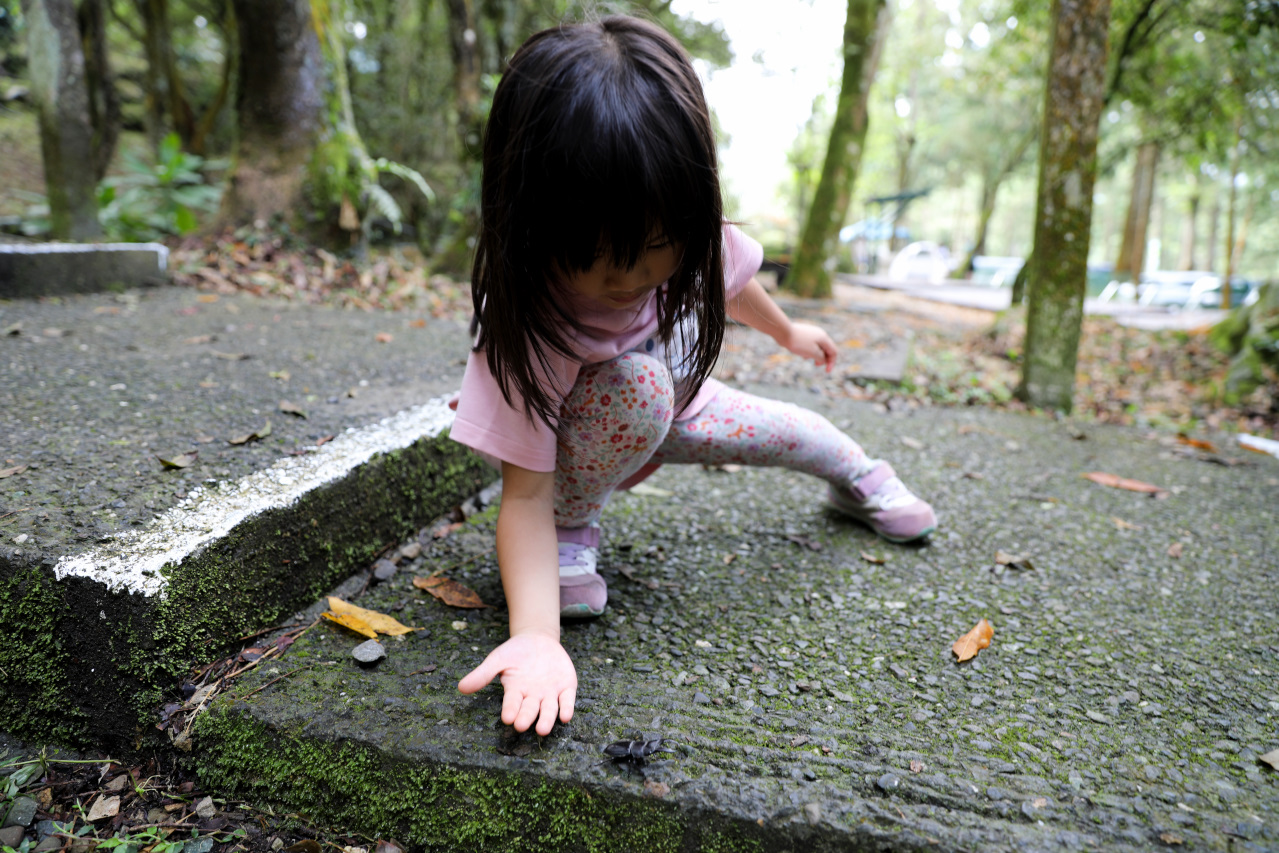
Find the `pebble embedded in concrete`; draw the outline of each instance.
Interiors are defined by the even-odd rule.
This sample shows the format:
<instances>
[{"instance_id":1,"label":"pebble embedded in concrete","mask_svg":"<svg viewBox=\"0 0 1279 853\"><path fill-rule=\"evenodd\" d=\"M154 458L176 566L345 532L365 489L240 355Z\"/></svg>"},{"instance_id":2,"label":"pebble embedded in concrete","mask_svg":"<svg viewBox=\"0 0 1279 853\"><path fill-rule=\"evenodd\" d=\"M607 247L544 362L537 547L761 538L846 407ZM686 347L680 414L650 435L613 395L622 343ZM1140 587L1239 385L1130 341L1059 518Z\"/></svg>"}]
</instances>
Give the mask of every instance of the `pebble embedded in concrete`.
<instances>
[{"instance_id":1,"label":"pebble embedded in concrete","mask_svg":"<svg viewBox=\"0 0 1279 853\"><path fill-rule=\"evenodd\" d=\"M383 645L375 639L371 639L358 645L352 650L351 654L359 663L366 666L375 664L382 659L386 657L386 651Z\"/></svg>"}]
</instances>

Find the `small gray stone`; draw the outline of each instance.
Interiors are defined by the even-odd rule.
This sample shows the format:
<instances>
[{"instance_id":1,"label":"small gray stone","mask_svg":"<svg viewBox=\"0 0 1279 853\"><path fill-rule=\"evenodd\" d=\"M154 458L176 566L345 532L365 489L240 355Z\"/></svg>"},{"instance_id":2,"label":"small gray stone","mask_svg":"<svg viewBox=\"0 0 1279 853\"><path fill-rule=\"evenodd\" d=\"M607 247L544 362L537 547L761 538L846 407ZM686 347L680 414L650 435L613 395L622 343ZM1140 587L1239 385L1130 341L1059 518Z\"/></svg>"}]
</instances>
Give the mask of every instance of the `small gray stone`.
<instances>
[{"instance_id":1,"label":"small gray stone","mask_svg":"<svg viewBox=\"0 0 1279 853\"><path fill-rule=\"evenodd\" d=\"M820 822L822 813L821 804L814 802L810 802L803 807L807 819L810 824L815 825Z\"/></svg>"},{"instance_id":2,"label":"small gray stone","mask_svg":"<svg viewBox=\"0 0 1279 853\"><path fill-rule=\"evenodd\" d=\"M1089 710L1085 713L1087 717L1095 722L1103 724L1109 724L1110 720L1107 716L1096 711Z\"/></svg>"},{"instance_id":3,"label":"small gray stone","mask_svg":"<svg viewBox=\"0 0 1279 853\"><path fill-rule=\"evenodd\" d=\"M890 792L895 789L900 785L900 780L894 775L890 773L882 775L876 782L877 787L886 792Z\"/></svg>"},{"instance_id":4,"label":"small gray stone","mask_svg":"<svg viewBox=\"0 0 1279 853\"><path fill-rule=\"evenodd\" d=\"M387 656L384 646L375 639L371 639L353 648L351 654L361 665L371 665L376 663Z\"/></svg>"},{"instance_id":5,"label":"small gray stone","mask_svg":"<svg viewBox=\"0 0 1279 853\"><path fill-rule=\"evenodd\" d=\"M0 829L0 846L8 847L16 849L22 842L24 835L24 828L21 826L11 826Z\"/></svg>"},{"instance_id":6,"label":"small gray stone","mask_svg":"<svg viewBox=\"0 0 1279 853\"><path fill-rule=\"evenodd\" d=\"M1144 774L1147 780L1154 781L1158 779L1160 775L1160 771L1158 767L1154 765L1146 765L1144 768Z\"/></svg>"},{"instance_id":7,"label":"small gray stone","mask_svg":"<svg viewBox=\"0 0 1279 853\"><path fill-rule=\"evenodd\" d=\"M35 800L27 797L19 796L14 800L4 821L4 827L10 827L14 826L29 827L34 820L38 805Z\"/></svg>"},{"instance_id":8,"label":"small gray stone","mask_svg":"<svg viewBox=\"0 0 1279 853\"><path fill-rule=\"evenodd\" d=\"M987 790L987 795L991 800L998 801L1004 799L1004 792L1000 788L991 786Z\"/></svg>"},{"instance_id":9,"label":"small gray stone","mask_svg":"<svg viewBox=\"0 0 1279 853\"><path fill-rule=\"evenodd\" d=\"M32 853L50 853L50 851L60 850L64 844L64 839L54 836L49 836L42 840L32 849Z\"/></svg>"},{"instance_id":10,"label":"small gray stone","mask_svg":"<svg viewBox=\"0 0 1279 853\"><path fill-rule=\"evenodd\" d=\"M380 559L375 562L373 569L373 575L376 580L381 581L386 581L395 576L398 571L397 565L389 559Z\"/></svg>"},{"instance_id":11,"label":"small gray stone","mask_svg":"<svg viewBox=\"0 0 1279 853\"><path fill-rule=\"evenodd\" d=\"M217 816L218 810L212 800L211 796L207 796L196 802L195 808L197 816L202 819L207 820Z\"/></svg>"},{"instance_id":12,"label":"small gray stone","mask_svg":"<svg viewBox=\"0 0 1279 853\"><path fill-rule=\"evenodd\" d=\"M703 705L711 703L711 698L700 691L694 692L693 703Z\"/></svg>"}]
</instances>

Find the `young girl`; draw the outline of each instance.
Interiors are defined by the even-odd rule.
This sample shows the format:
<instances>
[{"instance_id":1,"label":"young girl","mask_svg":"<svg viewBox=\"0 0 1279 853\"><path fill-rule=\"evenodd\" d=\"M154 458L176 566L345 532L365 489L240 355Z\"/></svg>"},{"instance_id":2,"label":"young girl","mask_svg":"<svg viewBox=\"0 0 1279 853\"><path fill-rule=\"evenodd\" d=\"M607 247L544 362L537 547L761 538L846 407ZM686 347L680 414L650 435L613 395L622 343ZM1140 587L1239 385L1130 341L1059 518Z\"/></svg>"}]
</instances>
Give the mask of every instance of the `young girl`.
<instances>
[{"instance_id":1,"label":"young girl","mask_svg":"<svg viewBox=\"0 0 1279 853\"><path fill-rule=\"evenodd\" d=\"M833 506L895 543L924 539L935 527L933 509L908 491L887 463L868 458L860 446L815 412L733 390L709 377L721 345L726 316L768 334L786 349L831 371L837 348L821 328L789 321L754 278L763 258L760 245L723 221L713 131L699 80L680 44L654 24L628 17L609 17L597 22L554 28L535 34L516 52L494 96L484 142L480 233L473 273L475 347L467 365L451 437L500 463L504 489L497 525L497 555L509 609L510 637L458 684L463 693L475 693L499 675L504 687L502 721L543 735L572 716L577 683L574 666L559 641L561 617L598 617L607 603L606 581L596 572L602 508L613 491L630 487L665 463L780 465L825 479Z\"/></svg>"}]
</instances>

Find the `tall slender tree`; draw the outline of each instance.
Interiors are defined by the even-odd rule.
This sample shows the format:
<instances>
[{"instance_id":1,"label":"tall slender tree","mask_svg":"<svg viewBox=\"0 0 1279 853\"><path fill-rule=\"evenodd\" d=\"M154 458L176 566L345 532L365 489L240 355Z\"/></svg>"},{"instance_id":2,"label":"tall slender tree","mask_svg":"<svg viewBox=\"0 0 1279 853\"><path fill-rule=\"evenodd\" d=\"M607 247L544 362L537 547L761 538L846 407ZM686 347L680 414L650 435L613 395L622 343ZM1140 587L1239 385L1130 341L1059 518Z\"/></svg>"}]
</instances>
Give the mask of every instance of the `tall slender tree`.
<instances>
[{"instance_id":1,"label":"tall slender tree","mask_svg":"<svg viewBox=\"0 0 1279 853\"><path fill-rule=\"evenodd\" d=\"M1096 176L1098 127L1105 96L1110 0L1053 0L1053 36L1045 92L1034 244L1029 262L1029 302L1023 371L1017 395L1031 405L1071 411L1079 339L1081 334L1091 225L1093 189Z\"/></svg>"},{"instance_id":2,"label":"tall slender tree","mask_svg":"<svg viewBox=\"0 0 1279 853\"><path fill-rule=\"evenodd\" d=\"M838 249L838 234L843 224L860 167L868 122L867 104L880 53L889 28L889 9L885 0L849 0L843 35L843 68L840 93L820 180L803 228L797 254L788 278L789 286L805 297L830 297L831 277Z\"/></svg>"},{"instance_id":3,"label":"tall slender tree","mask_svg":"<svg viewBox=\"0 0 1279 853\"><path fill-rule=\"evenodd\" d=\"M95 195L96 180L93 157L93 128L90 117L85 65L76 13L72 0L23 0L22 9L27 25L29 63L33 97L38 107L42 155L50 213L52 237L88 241L101 235Z\"/></svg>"},{"instance_id":4,"label":"tall slender tree","mask_svg":"<svg viewBox=\"0 0 1279 853\"><path fill-rule=\"evenodd\" d=\"M239 89L237 99L239 138L233 170L223 199L222 220L232 224L251 223L278 215L293 216L306 209L303 189L309 163L324 125L325 81L324 61L309 0L234 0L239 46Z\"/></svg>"}]
</instances>

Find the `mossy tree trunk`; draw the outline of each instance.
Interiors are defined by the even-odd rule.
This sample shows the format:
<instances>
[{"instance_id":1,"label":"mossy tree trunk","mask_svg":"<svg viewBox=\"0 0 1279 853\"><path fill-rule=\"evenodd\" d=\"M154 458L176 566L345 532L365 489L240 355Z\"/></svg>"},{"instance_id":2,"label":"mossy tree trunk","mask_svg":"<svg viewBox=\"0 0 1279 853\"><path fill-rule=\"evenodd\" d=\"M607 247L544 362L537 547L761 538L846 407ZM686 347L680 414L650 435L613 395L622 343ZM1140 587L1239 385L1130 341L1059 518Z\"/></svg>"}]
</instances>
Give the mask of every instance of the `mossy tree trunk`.
<instances>
[{"instance_id":1,"label":"mossy tree trunk","mask_svg":"<svg viewBox=\"0 0 1279 853\"><path fill-rule=\"evenodd\" d=\"M309 0L234 0L239 43L238 146L221 213L223 224L242 225L282 216L292 220L308 208L304 190L308 169L324 125L326 75L324 59Z\"/></svg>"},{"instance_id":2,"label":"mossy tree trunk","mask_svg":"<svg viewBox=\"0 0 1279 853\"><path fill-rule=\"evenodd\" d=\"M849 0L843 36L844 64L839 97L820 180L804 225L795 259L787 278L790 287L805 297L830 297L831 277L838 250L838 234L844 222L860 165L867 128L867 101L888 27L890 13L885 0Z\"/></svg>"},{"instance_id":3,"label":"mossy tree trunk","mask_svg":"<svg viewBox=\"0 0 1279 853\"><path fill-rule=\"evenodd\" d=\"M76 12L72 0L22 0L21 8L27 23L31 90L38 109L43 163L53 238L91 241L101 235L95 194L94 149L85 64Z\"/></svg>"},{"instance_id":4,"label":"mossy tree trunk","mask_svg":"<svg viewBox=\"0 0 1279 853\"><path fill-rule=\"evenodd\" d=\"M90 121L94 130L93 149L93 163L95 176L98 181L105 177L115 151L121 124L121 106L108 57L104 0L82 0L78 9L78 19L86 70L86 81Z\"/></svg>"},{"instance_id":5,"label":"mossy tree trunk","mask_svg":"<svg viewBox=\"0 0 1279 853\"><path fill-rule=\"evenodd\" d=\"M1033 406L1069 411L1072 406L1075 372L1085 297L1099 118L1104 104L1110 0L1053 0L1053 40L1046 84L1034 244L1028 264L1029 301L1023 370L1018 396Z\"/></svg>"}]
</instances>

